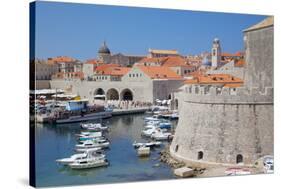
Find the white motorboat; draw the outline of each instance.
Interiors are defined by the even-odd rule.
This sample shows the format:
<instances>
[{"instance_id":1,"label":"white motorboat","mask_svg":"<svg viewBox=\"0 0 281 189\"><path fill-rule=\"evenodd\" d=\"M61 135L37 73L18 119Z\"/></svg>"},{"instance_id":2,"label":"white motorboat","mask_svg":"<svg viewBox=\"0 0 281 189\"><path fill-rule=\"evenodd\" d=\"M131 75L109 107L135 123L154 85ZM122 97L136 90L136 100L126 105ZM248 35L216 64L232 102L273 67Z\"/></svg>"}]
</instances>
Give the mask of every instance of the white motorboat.
<instances>
[{"instance_id":1,"label":"white motorboat","mask_svg":"<svg viewBox=\"0 0 281 189\"><path fill-rule=\"evenodd\" d=\"M76 148L75 150L78 152L87 152L88 150L92 150L98 152L103 152L103 151L101 147L94 147L92 148Z\"/></svg>"},{"instance_id":2,"label":"white motorboat","mask_svg":"<svg viewBox=\"0 0 281 189\"><path fill-rule=\"evenodd\" d=\"M156 125L160 124L160 120L150 120L152 121L148 121L144 124L149 125Z\"/></svg>"},{"instance_id":3,"label":"white motorboat","mask_svg":"<svg viewBox=\"0 0 281 189\"><path fill-rule=\"evenodd\" d=\"M156 127L153 127L145 129L140 133L144 136L150 137L157 129Z\"/></svg>"},{"instance_id":4,"label":"white motorboat","mask_svg":"<svg viewBox=\"0 0 281 189\"><path fill-rule=\"evenodd\" d=\"M150 125L147 125L143 128L148 129L156 129L157 127L157 126L149 124Z\"/></svg>"},{"instance_id":5,"label":"white motorboat","mask_svg":"<svg viewBox=\"0 0 281 189\"><path fill-rule=\"evenodd\" d=\"M101 148L105 148L109 147L110 143L106 140L87 140L81 144L78 144L77 143L76 148L95 148L99 147Z\"/></svg>"},{"instance_id":6,"label":"white motorboat","mask_svg":"<svg viewBox=\"0 0 281 189\"><path fill-rule=\"evenodd\" d=\"M165 140L172 139L173 137L172 133L160 131L157 130L157 131L151 134L151 138L157 140Z\"/></svg>"},{"instance_id":7,"label":"white motorboat","mask_svg":"<svg viewBox=\"0 0 281 189\"><path fill-rule=\"evenodd\" d=\"M107 159L103 158L88 158L90 159L80 160L76 161L68 165L73 169L84 169L100 167L109 165L109 161L108 163Z\"/></svg>"},{"instance_id":8,"label":"white motorboat","mask_svg":"<svg viewBox=\"0 0 281 189\"><path fill-rule=\"evenodd\" d=\"M68 158L64 158L56 160L56 162L57 162L64 165L69 165L69 164L74 162L78 160L83 160L85 159L94 157L99 158L105 158L105 155L104 154L96 153L102 148L96 148L94 149L87 149L81 153L75 154Z\"/></svg>"},{"instance_id":9,"label":"white motorboat","mask_svg":"<svg viewBox=\"0 0 281 189\"><path fill-rule=\"evenodd\" d=\"M71 156L68 158L57 159L56 162L57 162L63 165L67 165L74 162L76 160L80 159L84 159L88 156L87 155L86 153L78 153L80 154L75 154Z\"/></svg>"},{"instance_id":10,"label":"white motorboat","mask_svg":"<svg viewBox=\"0 0 281 189\"><path fill-rule=\"evenodd\" d=\"M158 116L153 116L151 117L145 117L144 119L146 122L151 121L159 121Z\"/></svg>"},{"instance_id":11,"label":"white motorboat","mask_svg":"<svg viewBox=\"0 0 281 189\"><path fill-rule=\"evenodd\" d=\"M81 137L92 137L97 138L98 137L102 137L102 132L81 132L80 134L76 134L76 136Z\"/></svg>"},{"instance_id":12,"label":"white motorboat","mask_svg":"<svg viewBox=\"0 0 281 189\"><path fill-rule=\"evenodd\" d=\"M79 141L94 140L92 139L101 138L104 136L102 136L102 132L89 132L89 134L82 134L78 135L79 137Z\"/></svg>"},{"instance_id":13,"label":"white motorboat","mask_svg":"<svg viewBox=\"0 0 281 189\"><path fill-rule=\"evenodd\" d=\"M81 124L81 128L86 129L90 131L101 131L108 130L108 127L104 126L101 125L103 124L97 123L83 123L85 124Z\"/></svg>"},{"instance_id":14,"label":"white motorboat","mask_svg":"<svg viewBox=\"0 0 281 189\"><path fill-rule=\"evenodd\" d=\"M142 147L140 146L151 147L156 147L161 145L162 143L159 141L153 141L145 143L137 143L136 140L133 144L134 147L137 148Z\"/></svg>"}]
</instances>

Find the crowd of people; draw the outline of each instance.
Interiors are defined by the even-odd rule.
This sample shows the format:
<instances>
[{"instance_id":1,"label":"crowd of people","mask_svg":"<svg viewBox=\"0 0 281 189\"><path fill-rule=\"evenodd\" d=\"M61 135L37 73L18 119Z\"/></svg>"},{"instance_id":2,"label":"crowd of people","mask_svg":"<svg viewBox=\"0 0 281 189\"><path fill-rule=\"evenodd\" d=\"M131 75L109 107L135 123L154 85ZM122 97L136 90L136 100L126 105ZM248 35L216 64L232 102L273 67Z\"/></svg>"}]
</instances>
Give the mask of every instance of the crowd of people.
<instances>
[{"instance_id":1,"label":"crowd of people","mask_svg":"<svg viewBox=\"0 0 281 189\"><path fill-rule=\"evenodd\" d=\"M120 100L108 100L106 103L107 106L112 108L123 109L128 109L141 108L148 107L152 106L152 103L148 102L134 101L123 100L119 101Z\"/></svg>"}]
</instances>

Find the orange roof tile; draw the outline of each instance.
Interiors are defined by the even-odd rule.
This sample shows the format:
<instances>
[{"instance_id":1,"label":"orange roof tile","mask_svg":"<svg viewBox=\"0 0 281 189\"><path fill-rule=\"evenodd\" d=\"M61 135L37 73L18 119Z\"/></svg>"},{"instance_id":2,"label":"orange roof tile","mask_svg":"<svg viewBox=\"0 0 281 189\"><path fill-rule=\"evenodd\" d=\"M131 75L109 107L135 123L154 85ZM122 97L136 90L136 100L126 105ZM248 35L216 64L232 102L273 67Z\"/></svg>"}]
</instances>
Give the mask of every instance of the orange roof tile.
<instances>
[{"instance_id":1,"label":"orange roof tile","mask_svg":"<svg viewBox=\"0 0 281 189\"><path fill-rule=\"evenodd\" d=\"M103 64L103 62L101 62L95 59L92 59L88 60L84 63L89 64Z\"/></svg>"},{"instance_id":2,"label":"orange roof tile","mask_svg":"<svg viewBox=\"0 0 281 189\"><path fill-rule=\"evenodd\" d=\"M235 66L238 67L242 67L246 64L245 63L244 59L242 59L238 60L236 63L235 61Z\"/></svg>"},{"instance_id":3,"label":"orange roof tile","mask_svg":"<svg viewBox=\"0 0 281 189\"><path fill-rule=\"evenodd\" d=\"M243 80L241 80L241 79L228 74L211 74L203 75L204 74L195 76L191 79L186 80L185 83L188 84L204 84L208 85L213 84L224 84L222 85L231 84L235 84L240 86L243 84ZM227 85L230 87L233 85Z\"/></svg>"},{"instance_id":4,"label":"orange roof tile","mask_svg":"<svg viewBox=\"0 0 281 189\"><path fill-rule=\"evenodd\" d=\"M118 64L102 64L100 65L95 68L95 72L97 73L101 73L105 71L107 69L111 67L120 67L120 65Z\"/></svg>"},{"instance_id":5,"label":"orange roof tile","mask_svg":"<svg viewBox=\"0 0 281 189\"><path fill-rule=\"evenodd\" d=\"M158 58L154 57L152 58L146 57L142 59L137 63L145 64L143 63L157 63L161 64L168 58L166 57L160 57Z\"/></svg>"},{"instance_id":6,"label":"orange roof tile","mask_svg":"<svg viewBox=\"0 0 281 189\"><path fill-rule=\"evenodd\" d=\"M64 62L66 63L78 61L76 59L66 56L57 56L59 57L48 58L48 63L51 64Z\"/></svg>"},{"instance_id":7,"label":"orange roof tile","mask_svg":"<svg viewBox=\"0 0 281 189\"><path fill-rule=\"evenodd\" d=\"M124 75L131 70L131 68L125 67L110 67L105 70L104 71L102 74L105 75L118 76L122 76Z\"/></svg>"},{"instance_id":8,"label":"orange roof tile","mask_svg":"<svg viewBox=\"0 0 281 189\"><path fill-rule=\"evenodd\" d=\"M165 66L169 67L178 66L182 66L187 65L186 62L187 61L183 58L179 56L169 56L171 57L167 57L164 61L162 65Z\"/></svg>"},{"instance_id":9,"label":"orange roof tile","mask_svg":"<svg viewBox=\"0 0 281 189\"><path fill-rule=\"evenodd\" d=\"M171 69L169 67L157 66L136 66L140 69L147 75L152 79L181 79L183 78Z\"/></svg>"}]
</instances>

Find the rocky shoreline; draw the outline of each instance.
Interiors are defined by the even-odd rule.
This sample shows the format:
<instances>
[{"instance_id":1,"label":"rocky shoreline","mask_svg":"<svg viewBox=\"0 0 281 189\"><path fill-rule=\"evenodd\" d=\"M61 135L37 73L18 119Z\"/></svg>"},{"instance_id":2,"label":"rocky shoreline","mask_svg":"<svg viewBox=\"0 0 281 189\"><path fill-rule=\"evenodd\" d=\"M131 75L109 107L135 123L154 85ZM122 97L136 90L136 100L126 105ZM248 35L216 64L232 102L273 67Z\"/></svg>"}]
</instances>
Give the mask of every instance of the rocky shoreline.
<instances>
[{"instance_id":1,"label":"rocky shoreline","mask_svg":"<svg viewBox=\"0 0 281 189\"><path fill-rule=\"evenodd\" d=\"M163 149L160 153L160 161L166 163L174 169L174 170L179 168L186 167L187 167L193 170L194 174L193 176L197 176L203 174L206 169L204 168L193 167L186 165L187 164L181 161L179 161L173 158L170 154L169 150L169 146L167 146L167 147Z\"/></svg>"}]
</instances>

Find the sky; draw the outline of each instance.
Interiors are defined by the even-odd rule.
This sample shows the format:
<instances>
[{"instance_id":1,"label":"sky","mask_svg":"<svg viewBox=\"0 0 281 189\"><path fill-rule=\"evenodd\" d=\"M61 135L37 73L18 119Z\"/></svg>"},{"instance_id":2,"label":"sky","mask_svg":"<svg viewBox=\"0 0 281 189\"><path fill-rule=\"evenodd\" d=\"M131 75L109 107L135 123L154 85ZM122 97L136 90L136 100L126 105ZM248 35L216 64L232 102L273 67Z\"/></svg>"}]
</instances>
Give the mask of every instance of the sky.
<instances>
[{"instance_id":1,"label":"sky","mask_svg":"<svg viewBox=\"0 0 281 189\"><path fill-rule=\"evenodd\" d=\"M88 59L96 58L98 49L105 40L112 54L119 53L134 55L148 55L148 48L157 49L176 49L181 55L194 54L198 54L211 50L212 42L215 37L219 38L221 42L222 51L233 53L244 49L243 40L243 30L263 20L266 16L260 15L238 14L176 10L148 8L143 8L112 6L107 6L87 4L64 3L50 2L37 2L36 7L35 48L35 57L45 59L49 57L62 56L69 56L84 61Z\"/></svg>"}]
</instances>

